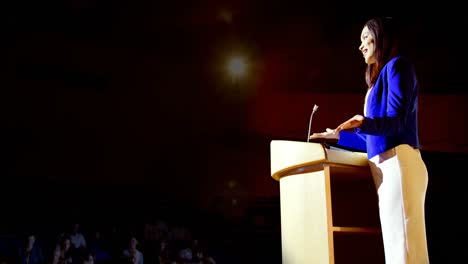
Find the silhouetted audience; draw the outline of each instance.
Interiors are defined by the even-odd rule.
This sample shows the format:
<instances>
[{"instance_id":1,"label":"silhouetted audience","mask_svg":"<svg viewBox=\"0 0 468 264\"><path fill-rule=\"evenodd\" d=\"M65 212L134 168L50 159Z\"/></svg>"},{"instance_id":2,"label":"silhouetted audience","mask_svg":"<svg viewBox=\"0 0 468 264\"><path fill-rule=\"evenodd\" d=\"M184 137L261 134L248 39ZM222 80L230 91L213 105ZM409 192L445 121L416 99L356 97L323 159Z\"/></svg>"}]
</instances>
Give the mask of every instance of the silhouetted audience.
<instances>
[{"instance_id":1,"label":"silhouetted audience","mask_svg":"<svg viewBox=\"0 0 468 264\"><path fill-rule=\"evenodd\" d=\"M52 264L68 264L73 263L72 244L69 236L64 235L60 237L59 242L54 251L53 256Z\"/></svg>"},{"instance_id":2,"label":"silhouetted audience","mask_svg":"<svg viewBox=\"0 0 468 264\"><path fill-rule=\"evenodd\" d=\"M29 233L24 236L21 243L18 253L18 264L41 264L45 263L45 258L42 247L40 245L35 234Z\"/></svg>"},{"instance_id":3,"label":"silhouetted audience","mask_svg":"<svg viewBox=\"0 0 468 264\"><path fill-rule=\"evenodd\" d=\"M85 237L84 236L81 232L80 229L80 224L76 223L72 225L72 229L69 235L73 248L78 251L84 252L87 246Z\"/></svg>"},{"instance_id":4,"label":"silhouetted audience","mask_svg":"<svg viewBox=\"0 0 468 264\"><path fill-rule=\"evenodd\" d=\"M123 257L127 262L124 263L140 264L144 263L143 253L138 249L138 241L136 237L135 236L131 236L129 240L129 243L127 248L123 250Z\"/></svg>"},{"instance_id":5,"label":"silhouetted audience","mask_svg":"<svg viewBox=\"0 0 468 264\"><path fill-rule=\"evenodd\" d=\"M79 230L79 224L73 225L74 229L70 232L60 232L57 239L53 233L48 234L49 239L44 240L46 245L42 247L44 243L39 243L36 233L26 233L17 239L15 235L8 241L15 246L10 249L3 255L13 255L13 259L4 258L0 255L0 260L8 264L118 264L144 264L144 262L151 264L215 264L214 259L209 255L206 246L197 239L192 239L191 229L180 222L168 228L163 220L150 225L132 226L130 236L126 237L122 234L129 232L128 228L108 227L114 232L106 233L108 238L102 237L103 231L96 227L92 228L93 232L83 234ZM139 231L143 236L141 243L137 237ZM145 258L148 254L151 258ZM118 251L112 250L117 247ZM138 232L134 232L137 227Z\"/></svg>"}]
</instances>

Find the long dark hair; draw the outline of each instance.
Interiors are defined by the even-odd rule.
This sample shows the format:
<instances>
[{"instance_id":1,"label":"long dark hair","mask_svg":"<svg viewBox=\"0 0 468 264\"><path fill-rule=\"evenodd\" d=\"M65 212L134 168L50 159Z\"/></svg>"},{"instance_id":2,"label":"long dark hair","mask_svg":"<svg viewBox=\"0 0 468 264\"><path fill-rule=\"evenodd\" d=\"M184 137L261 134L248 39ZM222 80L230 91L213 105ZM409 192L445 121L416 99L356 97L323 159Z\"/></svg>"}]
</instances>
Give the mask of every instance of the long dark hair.
<instances>
[{"instance_id":1,"label":"long dark hair","mask_svg":"<svg viewBox=\"0 0 468 264\"><path fill-rule=\"evenodd\" d=\"M375 83L381 70L386 63L393 58L399 55L400 51L400 41L398 29L396 22L393 18L387 17L377 17L369 20L362 26L368 28L374 40L376 63L367 65L365 74L365 78L368 88L371 88Z\"/></svg>"}]
</instances>

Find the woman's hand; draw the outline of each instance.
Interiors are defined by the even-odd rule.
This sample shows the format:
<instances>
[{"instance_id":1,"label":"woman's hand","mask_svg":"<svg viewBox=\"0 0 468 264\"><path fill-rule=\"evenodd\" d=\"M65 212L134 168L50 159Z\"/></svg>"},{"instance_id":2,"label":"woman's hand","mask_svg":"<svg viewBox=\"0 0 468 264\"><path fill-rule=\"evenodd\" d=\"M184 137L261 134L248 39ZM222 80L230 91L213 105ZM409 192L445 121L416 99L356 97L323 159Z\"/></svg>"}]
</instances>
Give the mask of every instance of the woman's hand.
<instances>
[{"instance_id":1,"label":"woman's hand","mask_svg":"<svg viewBox=\"0 0 468 264\"><path fill-rule=\"evenodd\" d=\"M338 133L343 130L347 130L356 128L361 127L362 124L364 120L364 116L360 115L355 115L355 116L349 119L341 124L336 128L335 129L335 133Z\"/></svg>"},{"instance_id":2,"label":"woman's hand","mask_svg":"<svg viewBox=\"0 0 468 264\"><path fill-rule=\"evenodd\" d=\"M314 133L308 138L311 139L328 139L339 140L340 131L344 130L348 130L360 127L362 124L364 120L364 116L360 115L355 115L355 116L349 119L338 126L337 128L333 129L327 128L325 132L318 133Z\"/></svg>"},{"instance_id":3,"label":"woman's hand","mask_svg":"<svg viewBox=\"0 0 468 264\"><path fill-rule=\"evenodd\" d=\"M311 139L333 139L338 140L339 138L339 133L335 133L335 130L333 129L327 128L325 132L318 133L314 133L308 138Z\"/></svg>"}]
</instances>

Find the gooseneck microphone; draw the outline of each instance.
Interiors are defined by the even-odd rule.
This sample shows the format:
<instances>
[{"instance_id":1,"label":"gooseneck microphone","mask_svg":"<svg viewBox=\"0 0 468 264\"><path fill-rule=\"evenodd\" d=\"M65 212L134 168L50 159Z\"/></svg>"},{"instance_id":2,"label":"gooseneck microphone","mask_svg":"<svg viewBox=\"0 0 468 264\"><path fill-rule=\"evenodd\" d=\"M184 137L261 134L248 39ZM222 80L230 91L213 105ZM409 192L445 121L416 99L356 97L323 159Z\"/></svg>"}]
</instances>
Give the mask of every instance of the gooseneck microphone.
<instances>
[{"instance_id":1,"label":"gooseneck microphone","mask_svg":"<svg viewBox=\"0 0 468 264\"><path fill-rule=\"evenodd\" d=\"M315 103L312 111L312 112L310 116L309 125L307 137L307 142L309 142L310 134L312 119L315 112L317 111L318 107Z\"/></svg>"}]
</instances>

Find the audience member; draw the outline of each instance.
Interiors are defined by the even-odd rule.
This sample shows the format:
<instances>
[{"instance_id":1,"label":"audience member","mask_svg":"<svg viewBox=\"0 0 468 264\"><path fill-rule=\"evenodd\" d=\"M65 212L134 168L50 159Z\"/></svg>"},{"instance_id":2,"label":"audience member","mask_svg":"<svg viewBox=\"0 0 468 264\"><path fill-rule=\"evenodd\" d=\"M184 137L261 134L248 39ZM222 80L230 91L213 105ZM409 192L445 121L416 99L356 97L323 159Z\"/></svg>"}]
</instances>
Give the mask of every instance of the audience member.
<instances>
[{"instance_id":1,"label":"audience member","mask_svg":"<svg viewBox=\"0 0 468 264\"><path fill-rule=\"evenodd\" d=\"M144 263L143 254L138 248L138 241L136 237L135 236L131 236L129 242L128 248L124 249L123 253L124 259L130 260L132 262L130 263L138 264L142 264Z\"/></svg>"},{"instance_id":2,"label":"audience member","mask_svg":"<svg viewBox=\"0 0 468 264\"><path fill-rule=\"evenodd\" d=\"M71 246L71 241L69 236L61 236L58 245L57 245L55 250L53 256L52 264L66 264L73 263L73 260Z\"/></svg>"},{"instance_id":3,"label":"audience member","mask_svg":"<svg viewBox=\"0 0 468 264\"><path fill-rule=\"evenodd\" d=\"M43 253L42 248L37 241L36 235L35 235L31 233L24 236L26 237L22 239L21 244L19 250L19 263L22 264L40 264L45 263L45 258Z\"/></svg>"}]
</instances>

